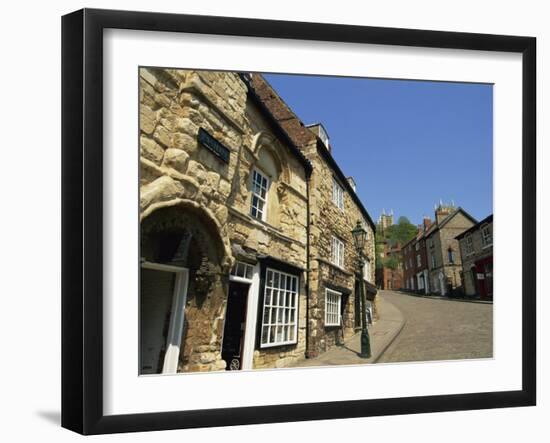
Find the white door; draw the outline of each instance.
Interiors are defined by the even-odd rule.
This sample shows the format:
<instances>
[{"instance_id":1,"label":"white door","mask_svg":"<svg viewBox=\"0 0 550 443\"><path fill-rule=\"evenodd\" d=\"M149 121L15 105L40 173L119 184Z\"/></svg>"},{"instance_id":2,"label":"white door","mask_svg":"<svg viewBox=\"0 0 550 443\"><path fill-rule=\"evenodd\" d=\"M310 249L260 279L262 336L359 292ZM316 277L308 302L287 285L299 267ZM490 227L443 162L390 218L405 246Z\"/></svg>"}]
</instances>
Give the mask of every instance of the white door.
<instances>
[{"instance_id":1,"label":"white door","mask_svg":"<svg viewBox=\"0 0 550 443\"><path fill-rule=\"evenodd\" d=\"M188 276L188 269L151 263L142 264L141 274L140 315L140 374L176 373L179 356L181 335L183 327L184 313Z\"/></svg>"},{"instance_id":2,"label":"white door","mask_svg":"<svg viewBox=\"0 0 550 443\"><path fill-rule=\"evenodd\" d=\"M430 289L429 288L430 284L428 272L425 270L424 269L424 274L425 290L425 294L429 294L428 293Z\"/></svg>"},{"instance_id":3,"label":"white door","mask_svg":"<svg viewBox=\"0 0 550 443\"><path fill-rule=\"evenodd\" d=\"M445 282L445 278L444 274L440 273L439 275L440 289L441 294L443 297L446 293Z\"/></svg>"}]
</instances>

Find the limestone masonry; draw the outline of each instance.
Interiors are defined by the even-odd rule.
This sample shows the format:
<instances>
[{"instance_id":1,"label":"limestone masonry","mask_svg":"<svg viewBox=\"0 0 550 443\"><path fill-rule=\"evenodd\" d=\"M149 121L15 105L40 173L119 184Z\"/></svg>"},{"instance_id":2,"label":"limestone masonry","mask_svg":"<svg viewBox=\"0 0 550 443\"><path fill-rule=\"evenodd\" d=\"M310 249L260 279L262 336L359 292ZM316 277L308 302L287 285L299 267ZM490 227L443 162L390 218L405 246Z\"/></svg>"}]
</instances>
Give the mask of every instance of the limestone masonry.
<instances>
[{"instance_id":1,"label":"limestone masonry","mask_svg":"<svg viewBox=\"0 0 550 443\"><path fill-rule=\"evenodd\" d=\"M360 300L356 295L360 284L366 284L370 310L376 318L376 289L374 285L374 224L354 189L354 183L345 176L332 157L327 134L320 125L305 127L261 75L224 72L142 68L139 72L140 91L140 211L141 233L140 372L144 374L284 367L325 351L361 327ZM367 232L365 281L361 282L357 270L357 257L351 232L359 219Z\"/></svg>"}]
</instances>

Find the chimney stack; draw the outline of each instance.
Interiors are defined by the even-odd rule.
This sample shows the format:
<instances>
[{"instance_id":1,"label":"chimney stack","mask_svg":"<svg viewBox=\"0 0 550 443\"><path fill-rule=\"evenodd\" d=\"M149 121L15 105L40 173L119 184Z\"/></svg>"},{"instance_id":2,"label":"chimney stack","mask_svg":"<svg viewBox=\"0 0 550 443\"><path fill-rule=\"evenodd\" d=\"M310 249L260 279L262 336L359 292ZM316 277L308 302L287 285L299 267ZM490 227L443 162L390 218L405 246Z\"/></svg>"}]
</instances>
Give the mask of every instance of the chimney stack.
<instances>
[{"instance_id":1,"label":"chimney stack","mask_svg":"<svg viewBox=\"0 0 550 443\"><path fill-rule=\"evenodd\" d=\"M426 216L424 216L423 219L423 229L425 233L429 228L431 225L431 221L430 217Z\"/></svg>"}]
</instances>

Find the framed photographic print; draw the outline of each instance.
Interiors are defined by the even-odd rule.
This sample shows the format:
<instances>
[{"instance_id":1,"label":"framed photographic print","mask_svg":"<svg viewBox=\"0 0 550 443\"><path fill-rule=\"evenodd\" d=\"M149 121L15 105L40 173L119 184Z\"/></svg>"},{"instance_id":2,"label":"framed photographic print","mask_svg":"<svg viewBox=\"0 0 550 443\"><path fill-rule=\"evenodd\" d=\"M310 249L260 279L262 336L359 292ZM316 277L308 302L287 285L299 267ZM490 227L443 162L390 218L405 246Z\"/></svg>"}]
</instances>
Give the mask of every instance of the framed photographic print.
<instances>
[{"instance_id":1,"label":"framed photographic print","mask_svg":"<svg viewBox=\"0 0 550 443\"><path fill-rule=\"evenodd\" d=\"M84 434L92 434L535 405L536 398L535 77L535 38L216 17L84 9L62 17L62 169L63 175L62 426Z\"/></svg>"}]
</instances>

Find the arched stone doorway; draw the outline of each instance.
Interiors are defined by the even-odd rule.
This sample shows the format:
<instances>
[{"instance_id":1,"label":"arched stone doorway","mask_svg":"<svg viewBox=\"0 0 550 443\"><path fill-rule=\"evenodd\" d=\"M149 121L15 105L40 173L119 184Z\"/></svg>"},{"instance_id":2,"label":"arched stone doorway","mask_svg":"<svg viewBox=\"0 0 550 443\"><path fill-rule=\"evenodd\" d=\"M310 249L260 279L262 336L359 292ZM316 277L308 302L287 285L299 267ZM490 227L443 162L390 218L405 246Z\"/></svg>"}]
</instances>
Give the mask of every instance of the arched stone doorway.
<instances>
[{"instance_id":1,"label":"arched stone doorway","mask_svg":"<svg viewBox=\"0 0 550 443\"><path fill-rule=\"evenodd\" d=\"M172 373L190 370L199 371L223 369L225 365L220 353L227 288L227 271L222 264L226 263L224 246L217 223L203 210L195 205L182 203L157 209L142 220L141 229L140 318L140 374Z\"/></svg>"}]
</instances>

